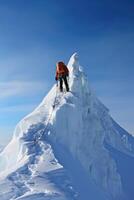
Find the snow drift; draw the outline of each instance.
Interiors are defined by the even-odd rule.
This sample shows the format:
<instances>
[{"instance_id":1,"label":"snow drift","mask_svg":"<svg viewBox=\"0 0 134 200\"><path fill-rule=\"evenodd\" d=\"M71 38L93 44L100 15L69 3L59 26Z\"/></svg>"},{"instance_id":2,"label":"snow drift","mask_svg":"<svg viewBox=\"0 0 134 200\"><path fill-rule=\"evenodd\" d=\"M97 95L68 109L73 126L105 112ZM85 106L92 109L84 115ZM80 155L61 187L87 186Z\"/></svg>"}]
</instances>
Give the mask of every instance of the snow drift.
<instances>
[{"instance_id":1,"label":"snow drift","mask_svg":"<svg viewBox=\"0 0 134 200\"><path fill-rule=\"evenodd\" d=\"M11 141L0 155L0 198L5 200L8 199L63 199L74 200L72 199L88 200L91 198L95 200L127 199L132 200L134 193L132 188L133 180L132 172L130 176L129 166L134 167L134 138L129 134L116 123L109 114L109 110L102 104L91 89L86 76L78 61L78 55L74 54L71 58L68 64L70 75L69 80L70 92L66 93L60 93L55 84L53 87L38 107L30 114L20 121L16 127Z\"/></svg>"}]
</instances>

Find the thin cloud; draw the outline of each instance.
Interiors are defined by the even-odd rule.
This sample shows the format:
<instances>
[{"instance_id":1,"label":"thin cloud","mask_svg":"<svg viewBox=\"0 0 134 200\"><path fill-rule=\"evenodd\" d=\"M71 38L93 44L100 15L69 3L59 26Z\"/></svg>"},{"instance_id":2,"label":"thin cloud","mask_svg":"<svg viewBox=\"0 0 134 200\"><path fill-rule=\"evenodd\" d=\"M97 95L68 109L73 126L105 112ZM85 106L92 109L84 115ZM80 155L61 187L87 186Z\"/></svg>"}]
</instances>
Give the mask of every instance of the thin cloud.
<instances>
[{"instance_id":1,"label":"thin cloud","mask_svg":"<svg viewBox=\"0 0 134 200\"><path fill-rule=\"evenodd\" d=\"M47 88L48 88L48 84L43 82L33 81L35 82L31 81L12 81L8 82L1 82L0 85L0 99L3 99L13 97L22 97L31 96L42 93L42 92L46 92Z\"/></svg>"},{"instance_id":2,"label":"thin cloud","mask_svg":"<svg viewBox=\"0 0 134 200\"><path fill-rule=\"evenodd\" d=\"M35 107L36 109L37 104L31 104L33 105L29 104L25 104L27 105L20 105L14 106L0 107L0 113L12 113L23 112L27 112L32 111Z\"/></svg>"},{"instance_id":3,"label":"thin cloud","mask_svg":"<svg viewBox=\"0 0 134 200\"><path fill-rule=\"evenodd\" d=\"M12 136L13 130L14 132L14 127L10 126L6 127L8 126L1 126L0 129L0 147L2 145L3 148L7 143L8 145L8 143L10 140Z\"/></svg>"}]
</instances>

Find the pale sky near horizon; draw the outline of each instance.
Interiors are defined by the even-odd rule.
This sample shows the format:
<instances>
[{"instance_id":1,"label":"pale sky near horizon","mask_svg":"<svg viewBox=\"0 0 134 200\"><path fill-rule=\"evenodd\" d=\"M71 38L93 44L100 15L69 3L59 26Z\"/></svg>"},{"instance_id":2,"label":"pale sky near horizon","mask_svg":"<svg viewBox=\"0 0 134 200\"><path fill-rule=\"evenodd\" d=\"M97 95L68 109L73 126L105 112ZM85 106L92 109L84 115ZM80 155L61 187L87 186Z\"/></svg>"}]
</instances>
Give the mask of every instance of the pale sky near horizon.
<instances>
[{"instance_id":1,"label":"pale sky near horizon","mask_svg":"<svg viewBox=\"0 0 134 200\"><path fill-rule=\"evenodd\" d=\"M128 131L134 134L134 44L134 2L130 0L96 0L92 1L86 0L67 0L69 1L59 0L55 1L49 0L23 0L19 1L15 0L0 0L0 93L0 144L6 144L10 139L16 124L27 114L33 110L40 102L54 83L55 63L59 60L63 60L66 64L70 57L74 52L78 52L80 63L84 68L92 88L94 89L97 95L106 106L110 109L110 113L117 122Z\"/></svg>"}]
</instances>

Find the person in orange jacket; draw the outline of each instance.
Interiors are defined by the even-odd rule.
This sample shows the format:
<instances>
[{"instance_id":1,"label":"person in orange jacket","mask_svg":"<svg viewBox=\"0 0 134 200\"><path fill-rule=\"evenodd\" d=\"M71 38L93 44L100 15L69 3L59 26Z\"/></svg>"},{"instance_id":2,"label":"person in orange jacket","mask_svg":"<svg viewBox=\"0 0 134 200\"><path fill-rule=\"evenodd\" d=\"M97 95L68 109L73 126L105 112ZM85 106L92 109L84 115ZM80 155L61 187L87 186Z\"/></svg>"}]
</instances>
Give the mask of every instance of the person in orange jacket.
<instances>
[{"instance_id":1,"label":"person in orange jacket","mask_svg":"<svg viewBox=\"0 0 134 200\"><path fill-rule=\"evenodd\" d=\"M69 75L69 71L67 67L64 63L65 62L61 62L61 61L57 63L56 68L56 73L55 80L58 81L59 79L60 85L60 91L63 92L63 80L64 82L64 83L66 87L66 91L69 91L69 87L68 83L67 78Z\"/></svg>"}]
</instances>

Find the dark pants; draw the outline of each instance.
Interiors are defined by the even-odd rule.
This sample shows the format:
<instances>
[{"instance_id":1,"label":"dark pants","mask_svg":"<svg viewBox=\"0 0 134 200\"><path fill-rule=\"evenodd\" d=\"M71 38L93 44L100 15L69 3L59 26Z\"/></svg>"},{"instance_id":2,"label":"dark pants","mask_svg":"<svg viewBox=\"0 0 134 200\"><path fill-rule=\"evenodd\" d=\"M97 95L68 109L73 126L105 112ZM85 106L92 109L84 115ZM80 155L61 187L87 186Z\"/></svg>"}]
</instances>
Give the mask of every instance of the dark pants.
<instances>
[{"instance_id":1,"label":"dark pants","mask_svg":"<svg viewBox=\"0 0 134 200\"><path fill-rule=\"evenodd\" d=\"M67 76L66 75L62 75L59 77L60 87L60 91L63 92L63 80L64 82L64 83L66 87L66 91L69 91L68 81L67 80Z\"/></svg>"}]
</instances>

